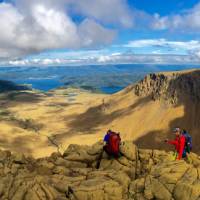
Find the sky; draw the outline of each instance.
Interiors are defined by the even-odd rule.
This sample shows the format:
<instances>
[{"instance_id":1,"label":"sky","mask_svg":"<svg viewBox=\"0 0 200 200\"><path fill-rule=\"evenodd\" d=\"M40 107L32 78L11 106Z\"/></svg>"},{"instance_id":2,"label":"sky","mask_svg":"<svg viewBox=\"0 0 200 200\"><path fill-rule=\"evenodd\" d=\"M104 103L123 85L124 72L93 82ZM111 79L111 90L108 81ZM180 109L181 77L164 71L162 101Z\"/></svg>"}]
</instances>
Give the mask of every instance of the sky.
<instances>
[{"instance_id":1,"label":"sky","mask_svg":"<svg viewBox=\"0 0 200 200\"><path fill-rule=\"evenodd\" d=\"M0 0L0 66L55 66L109 64L195 64L200 64L200 0Z\"/></svg>"}]
</instances>

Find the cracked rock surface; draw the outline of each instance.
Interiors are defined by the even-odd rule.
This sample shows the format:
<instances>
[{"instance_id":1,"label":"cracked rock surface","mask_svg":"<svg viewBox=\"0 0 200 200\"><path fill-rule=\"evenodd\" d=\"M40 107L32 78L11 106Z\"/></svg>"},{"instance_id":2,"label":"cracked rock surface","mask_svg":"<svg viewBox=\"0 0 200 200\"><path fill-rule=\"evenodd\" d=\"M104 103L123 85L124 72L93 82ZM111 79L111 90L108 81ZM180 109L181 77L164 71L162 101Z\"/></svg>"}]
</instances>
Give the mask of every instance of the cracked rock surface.
<instances>
[{"instance_id":1,"label":"cracked rock surface","mask_svg":"<svg viewBox=\"0 0 200 200\"><path fill-rule=\"evenodd\" d=\"M183 160L179 161L172 161L172 157L170 152L155 150L138 149L131 141L126 141L121 144L120 150L122 155L119 159L110 158L107 154L102 151L103 144L99 142L91 146L70 145L63 155L54 152L50 157L35 159L31 157L27 157L22 154L14 153L7 151L0 151L0 199L3 200L91 200L147 200L155 199L173 200L200 200L200 159L198 155L191 153L190 158L190 163Z\"/></svg>"}]
</instances>

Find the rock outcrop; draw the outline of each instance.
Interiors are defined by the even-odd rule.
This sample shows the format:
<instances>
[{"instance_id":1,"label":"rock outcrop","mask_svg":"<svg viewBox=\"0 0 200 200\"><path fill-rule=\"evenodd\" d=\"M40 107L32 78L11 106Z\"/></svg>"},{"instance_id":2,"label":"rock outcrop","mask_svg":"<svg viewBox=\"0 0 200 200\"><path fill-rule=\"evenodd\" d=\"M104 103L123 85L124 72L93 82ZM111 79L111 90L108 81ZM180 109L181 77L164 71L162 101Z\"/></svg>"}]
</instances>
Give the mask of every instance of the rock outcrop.
<instances>
[{"instance_id":1,"label":"rock outcrop","mask_svg":"<svg viewBox=\"0 0 200 200\"><path fill-rule=\"evenodd\" d=\"M195 200L200 199L200 158L195 154L190 154L190 163L183 160L179 161L172 161L172 157L170 152L155 150L150 150L138 149L131 141L126 141L122 143L120 150L122 155L119 159L110 158L102 149L103 144L99 142L91 146L70 145L63 155L54 152L50 157L35 159L31 157L27 157L22 154L14 153L7 151L0 151L0 199L5 200L94 200L149 200L154 199L173 200Z\"/></svg>"},{"instance_id":2,"label":"rock outcrop","mask_svg":"<svg viewBox=\"0 0 200 200\"><path fill-rule=\"evenodd\" d=\"M159 100L161 99L166 100L170 103L175 104L179 103L187 99L193 102L198 102L200 99L200 71L198 70L195 70L191 71L176 72L162 73L155 73L147 75L144 79L134 86L134 91L136 95L141 96L149 96L154 100Z\"/></svg>"}]
</instances>

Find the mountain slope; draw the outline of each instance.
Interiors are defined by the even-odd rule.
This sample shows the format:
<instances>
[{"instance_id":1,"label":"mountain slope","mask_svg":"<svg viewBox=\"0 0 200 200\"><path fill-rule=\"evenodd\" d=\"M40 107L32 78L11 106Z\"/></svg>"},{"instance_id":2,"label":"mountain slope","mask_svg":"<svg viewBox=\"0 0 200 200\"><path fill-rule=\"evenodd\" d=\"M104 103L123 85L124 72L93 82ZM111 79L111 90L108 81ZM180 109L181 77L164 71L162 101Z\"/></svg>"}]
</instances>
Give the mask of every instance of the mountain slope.
<instances>
[{"instance_id":1,"label":"mountain slope","mask_svg":"<svg viewBox=\"0 0 200 200\"><path fill-rule=\"evenodd\" d=\"M199 144L200 140L199 136L200 124L200 71L196 70L190 71L172 72L153 74L148 75L138 83L129 87L122 91L105 99L102 104L88 109L85 113L79 115L67 125L73 130L82 129L82 132L97 134L100 138L100 132L104 132L110 128L121 133L123 139L130 139L135 141L140 147L149 148L170 148L162 143L166 137L174 138L171 132L172 128L179 127L186 129L192 134L194 142L194 151L200 152Z\"/></svg>"}]
</instances>

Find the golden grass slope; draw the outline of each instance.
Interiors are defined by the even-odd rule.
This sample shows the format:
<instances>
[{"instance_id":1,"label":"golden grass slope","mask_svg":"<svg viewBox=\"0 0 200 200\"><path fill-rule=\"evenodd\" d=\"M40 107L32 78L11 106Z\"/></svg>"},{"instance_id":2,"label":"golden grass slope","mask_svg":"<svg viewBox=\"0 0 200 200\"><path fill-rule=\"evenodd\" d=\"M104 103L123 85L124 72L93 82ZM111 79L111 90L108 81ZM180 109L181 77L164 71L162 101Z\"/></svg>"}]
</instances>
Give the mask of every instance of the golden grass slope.
<instances>
[{"instance_id":1,"label":"golden grass slope","mask_svg":"<svg viewBox=\"0 0 200 200\"><path fill-rule=\"evenodd\" d=\"M1 95L0 100L1 107L0 116L0 149L9 149L13 151L20 152L38 157L46 156L57 150L57 145L56 140L54 144L54 136L61 135L65 138L69 138L74 134L73 130L69 132L70 129L68 125L70 120L66 118L73 115L75 116L85 112L90 106L94 106L100 102L105 95L97 94L93 95L92 93L74 89L69 89L65 90L59 89L55 91L45 94L34 91L28 91L16 92L16 94L10 93ZM61 143L58 144L60 146Z\"/></svg>"},{"instance_id":2,"label":"golden grass slope","mask_svg":"<svg viewBox=\"0 0 200 200\"><path fill-rule=\"evenodd\" d=\"M169 147L165 145L163 141L167 137L174 137L171 133L172 128L178 126L188 129L193 136L194 144L194 151L200 152L199 141L200 120L198 95L190 98L191 94L198 93L200 86L198 80L200 80L200 72L195 70L194 71L163 73L166 82L162 86L162 80L156 75L156 80L147 77L148 85L158 81L155 85L161 84L158 88L164 92L157 91L161 96L157 99L152 99L152 94L147 92L142 95L137 95L135 91L135 84L116 94L110 95L96 94L81 90L75 89L59 89L45 94L37 92L27 92L17 94L9 101L9 95L5 96L5 94L1 96L0 102L7 114L7 120L4 116L0 118L0 148L21 152L38 157L42 157L47 156L56 150L62 152L68 145L73 143L80 144L93 144L104 136L105 132L109 129L120 132L123 140L134 140L140 147L168 149ZM176 94L179 99L176 104L172 104L166 98L170 98L170 95L175 96ZM184 98L184 91L191 91L193 92ZM144 89L146 83L144 81L140 86ZM162 88L168 84L166 91ZM161 98L164 94L165 98ZM171 94L172 90L175 93Z\"/></svg>"}]
</instances>

